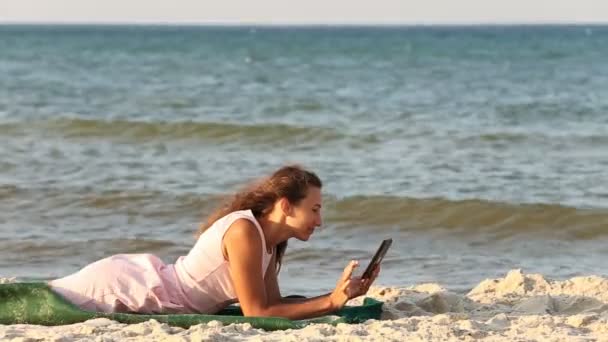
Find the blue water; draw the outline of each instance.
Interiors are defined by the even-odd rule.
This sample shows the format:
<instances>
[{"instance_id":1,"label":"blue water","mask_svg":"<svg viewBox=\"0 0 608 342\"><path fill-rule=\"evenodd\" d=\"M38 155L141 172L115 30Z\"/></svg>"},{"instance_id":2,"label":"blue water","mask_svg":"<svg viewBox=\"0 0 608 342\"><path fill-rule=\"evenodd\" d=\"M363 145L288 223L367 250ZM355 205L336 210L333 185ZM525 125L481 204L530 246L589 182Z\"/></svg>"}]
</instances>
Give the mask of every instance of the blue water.
<instances>
[{"instance_id":1,"label":"blue water","mask_svg":"<svg viewBox=\"0 0 608 342\"><path fill-rule=\"evenodd\" d=\"M286 163L298 162L316 171L325 182L325 226L307 243L292 243L281 278L286 290L312 293L333 287L342 266L352 258L367 260L381 239L391 235L395 241L379 282L398 286L435 280L459 291L516 267L558 278L587 273L603 274L608 226L608 26L342 27L179 27L153 26L16 26L0 26L0 276L43 279L64 275L108 254L124 252L152 252L171 262L191 248L196 227L223 194Z\"/></svg>"}]
</instances>

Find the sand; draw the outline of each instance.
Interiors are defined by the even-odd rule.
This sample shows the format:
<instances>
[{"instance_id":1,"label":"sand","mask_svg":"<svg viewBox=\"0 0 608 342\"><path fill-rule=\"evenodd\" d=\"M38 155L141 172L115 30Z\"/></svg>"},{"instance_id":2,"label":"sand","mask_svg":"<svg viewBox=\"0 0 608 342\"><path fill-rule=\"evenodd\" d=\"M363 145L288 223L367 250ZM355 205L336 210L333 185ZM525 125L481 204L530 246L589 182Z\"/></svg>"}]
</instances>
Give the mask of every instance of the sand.
<instances>
[{"instance_id":1,"label":"sand","mask_svg":"<svg viewBox=\"0 0 608 342\"><path fill-rule=\"evenodd\" d=\"M386 302L382 320L371 320L362 324L341 324L335 327L322 324L314 325L298 330L267 332L253 328L247 324L239 324L224 326L217 322L194 326L187 330L152 321L133 325L122 324L105 319L97 319L73 325L54 327L23 325L0 326L0 340L6 341L252 341L469 341L608 341L608 279L597 276L578 277L563 281L555 281L538 274L525 274L520 270L511 270L504 278L484 280L466 294L456 294L437 284L423 284L407 287L376 286L370 289L369 296ZM8 282L12 279L2 278L0 282ZM357 299L348 304L357 304Z\"/></svg>"}]
</instances>

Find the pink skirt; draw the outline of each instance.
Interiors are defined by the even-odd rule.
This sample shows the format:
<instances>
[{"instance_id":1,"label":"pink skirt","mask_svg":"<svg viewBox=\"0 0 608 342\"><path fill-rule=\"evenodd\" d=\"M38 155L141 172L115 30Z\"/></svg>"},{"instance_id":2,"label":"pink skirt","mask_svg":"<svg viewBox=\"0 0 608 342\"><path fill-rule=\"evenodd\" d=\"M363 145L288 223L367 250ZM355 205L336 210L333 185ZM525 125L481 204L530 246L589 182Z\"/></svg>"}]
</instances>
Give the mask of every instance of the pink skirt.
<instances>
[{"instance_id":1,"label":"pink skirt","mask_svg":"<svg viewBox=\"0 0 608 342\"><path fill-rule=\"evenodd\" d=\"M115 312L160 313L178 313L186 311L183 305L183 298L179 290L177 279L173 265L166 265L157 257L151 254L119 254L91 263L76 273L49 282L50 287L69 301L84 310L110 313Z\"/></svg>"}]
</instances>

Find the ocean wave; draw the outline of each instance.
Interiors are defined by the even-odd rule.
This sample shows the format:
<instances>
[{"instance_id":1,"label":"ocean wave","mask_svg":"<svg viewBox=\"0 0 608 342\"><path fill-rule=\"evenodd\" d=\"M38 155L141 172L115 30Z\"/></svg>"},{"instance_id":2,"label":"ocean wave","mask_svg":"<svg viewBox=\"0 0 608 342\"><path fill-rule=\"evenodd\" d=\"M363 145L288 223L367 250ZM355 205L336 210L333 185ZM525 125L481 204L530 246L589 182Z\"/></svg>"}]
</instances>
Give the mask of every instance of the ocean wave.
<instances>
[{"instance_id":1,"label":"ocean wave","mask_svg":"<svg viewBox=\"0 0 608 342\"><path fill-rule=\"evenodd\" d=\"M441 198L428 198L424 199L386 196L360 196L341 199L334 202L326 213L326 220L335 224L338 229L348 229L354 226L366 227L366 229L386 229L391 227L402 231L407 230L423 231L428 230L443 230L453 233L488 233L497 238L507 238L514 235L545 235L555 238L574 239L592 239L596 237L608 235L608 209L598 208L594 209L570 207L557 204L516 204L475 199L467 200L452 200Z\"/></svg>"},{"instance_id":2,"label":"ocean wave","mask_svg":"<svg viewBox=\"0 0 608 342\"><path fill-rule=\"evenodd\" d=\"M517 235L539 235L559 239L578 239L585 240L608 235L608 208L580 208L548 203L509 203L479 199L457 200L442 198L420 198L393 196L357 196L340 198L328 194L324 201L324 225L338 233L354 229L368 231L413 231L419 233L431 232L465 236L469 234L485 234L498 239L508 238ZM203 219L226 198L226 194L171 193L147 190L126 190L96 191L89 188L31 189L14 186L0 186L1 209L8 213L19 211L21 216L30 213L43 214L50 218L77 220L80 215L84 220L96 216L105 217L109 214L116 216L137 214L148 219L160 219L164 222L178 221L190 217L194 222ZM8 215L9 220L14 216Z\"/></svg>"},{"instance_id":3,"label":"ocean wave","mask_svg":"<svg viewBox=\"0 0 608 342\"><path fill-rule=\"evenodd\" d=\"M278 142L292 144L312 142L325 143L346 139L353 139L358 140L366 137L348 135L331 128L323 127L299 126L279 123L259 124L248 124L186 121L174 122L124 120L117 119L111 120L104 120L77 118L57 118L30 122L9 122L0 124L0 135L18 136L26 132L32 134L56 135L69 139L101 139L116 140L135 143L161 140L166 141L193 140L208 141L222 143L243 142L257 144L274 144ZM369 138L365 141L374 141Z\"/></svg>"},{"instance_id":4,"label":"ocean wave","mask_svg":"<svg viewBox=\"0 0 608 342\"><path fill-rule=\"evenodd\" d=\"M88 187L67 187L59 188L51 187L31 188L12 185L0 185L0 209L8 213L6 217L20 217L27 213L33 213L50 218L63 219L82 216L87 218L106 215L110 213L117 216L124 215L129 216L135 213L150 218L180 218L184 216L195 216L199 211L208 212L217 206L225 196L219 195L176 194L152 190L94 190Z\"/></svg>"},{"instance_id":5,"label":"ocean wave","mask_svg":"<svg viewBox=\"0 0 608 342\"><path fill-rule=\"evenodd\" d=\"M518 132L500 131L498 132L490 132L470 135L456 139L459 143L468 145L480 143L485 144L501 143L511 145L522 144L549 144L562 145L565 143L573 143L582 144L588 146L603 146L608 145L608 135L604 134L591 132L585 133L572 132L568 133L543 133L528 131L530 132Z\"/></svg>"},{"instance_id":6,"label":"ocean wave","mask_svg":"<svg viewBox=\"0 0 608 342\"><path fill-rule=\"evenodd\" d=\"M19 261L24 258L29 260L33 254L38 258L53 258L71 256L85 255L90 251L98 251L108 250L113 253L144 253L152 250L157 251L178 247L172 241L135 238L97 239L81 240L61 240L32 238L16 240L18 239L0 240L0 250L2 250L2 255L11 260L3 260L3 263L8 261L13 262Z\"/></svg>"}]
</instances>

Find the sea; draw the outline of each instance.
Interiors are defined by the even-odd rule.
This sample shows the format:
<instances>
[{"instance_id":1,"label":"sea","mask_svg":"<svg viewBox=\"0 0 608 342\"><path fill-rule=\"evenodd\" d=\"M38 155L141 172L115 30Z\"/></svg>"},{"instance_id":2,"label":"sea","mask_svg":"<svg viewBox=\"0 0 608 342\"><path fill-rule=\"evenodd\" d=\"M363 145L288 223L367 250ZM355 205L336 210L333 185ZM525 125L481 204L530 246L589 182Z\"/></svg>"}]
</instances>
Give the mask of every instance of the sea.
<instances>
[{"instance_id":1,"label":"sea","mask_svg":"<svg viewBox=\"0 0 608 342\"><path fill-rule=\"evenodd\" d=\"M348 260L359 260L363 268L385 237L394 239L376 284L401 287L434 282L456 292L466 292L481 280L503 276L512 268L560 280L579 275L608 274L608 25L452 26L222 26L132 25L7 25L0 25L0 276L38 282L67 275L96 260L118 253L153 253L169 264L192 248L198 226L224 197L283 165L296 163L315 171L323 181L323 223L308 242L290 241L279 278L283 294L315 295L332 290Z\"/></svg>"}]
</instances>

